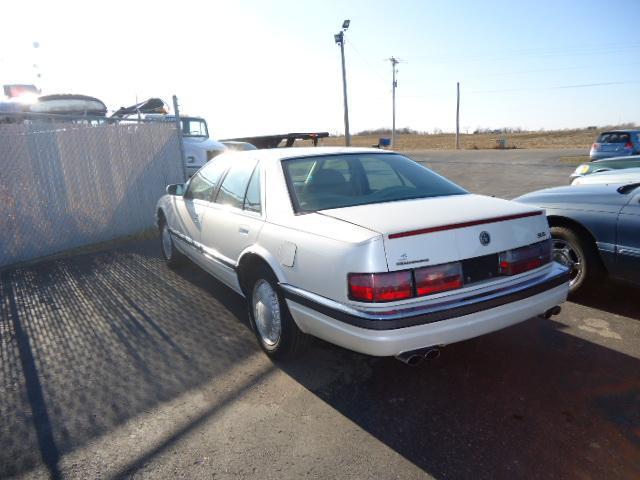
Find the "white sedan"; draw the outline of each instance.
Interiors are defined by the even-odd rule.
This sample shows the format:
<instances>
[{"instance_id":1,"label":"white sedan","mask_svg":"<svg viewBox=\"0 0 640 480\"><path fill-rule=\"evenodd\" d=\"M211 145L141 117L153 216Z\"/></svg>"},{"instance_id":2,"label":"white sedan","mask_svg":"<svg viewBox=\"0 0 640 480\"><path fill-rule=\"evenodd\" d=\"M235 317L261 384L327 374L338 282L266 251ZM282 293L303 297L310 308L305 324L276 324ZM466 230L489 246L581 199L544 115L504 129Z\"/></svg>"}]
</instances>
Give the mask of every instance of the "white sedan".
<instances>
[{"instance_id":1,"label":"white sedan","mask_svg":"<svg viewBox=\"0 0 640 480\"><path fill-rule=\"evenodd\" d=\"M224 153L209 162L184 185L170 185L156 206L163 256L171 266L187 257L247 299L250 321L263 351L277 359L300 353L311 335L352 350L376 356L396 356L410 365L435 355L439 346L479 336L537 316L557 313L568 292L568 270L552 260L552 247L544 210L504 200L472 194L401 154L374 149L336 148L293 148Z\"/></svg>"}]
</instances>

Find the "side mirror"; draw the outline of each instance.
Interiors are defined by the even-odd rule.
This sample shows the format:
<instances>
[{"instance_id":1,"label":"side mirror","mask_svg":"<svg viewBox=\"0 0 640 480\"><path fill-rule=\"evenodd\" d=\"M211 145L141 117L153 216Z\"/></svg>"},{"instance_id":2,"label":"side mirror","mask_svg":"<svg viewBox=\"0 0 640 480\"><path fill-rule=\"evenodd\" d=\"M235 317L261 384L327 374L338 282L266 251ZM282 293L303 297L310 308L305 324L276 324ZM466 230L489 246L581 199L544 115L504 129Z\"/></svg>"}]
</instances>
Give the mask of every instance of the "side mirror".
<instances>
[{"instance_id":1,"label":"side mirror","mask_svg":"<svg viewBox=\"0 0 640 480\"><path fill-rule=\"evenodd\" d=\"M166 193L170 195L176 195L180 196L184 194L184 184L171 184L166 186Z\"/></svg>"}]
</instances>

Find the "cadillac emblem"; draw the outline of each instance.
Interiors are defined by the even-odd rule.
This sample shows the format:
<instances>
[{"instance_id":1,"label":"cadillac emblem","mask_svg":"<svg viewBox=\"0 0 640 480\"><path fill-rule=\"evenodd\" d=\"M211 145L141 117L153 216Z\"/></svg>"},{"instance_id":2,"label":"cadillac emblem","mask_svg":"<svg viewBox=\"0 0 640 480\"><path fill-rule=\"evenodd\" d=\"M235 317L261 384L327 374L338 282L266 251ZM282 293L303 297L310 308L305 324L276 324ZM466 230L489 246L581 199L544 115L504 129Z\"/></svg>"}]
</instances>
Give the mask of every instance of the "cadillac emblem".
<instances>
[{"instance_id":1,"label":"cadillac emblem","mask_svg":"<svg viewBox=\"0 0 640 480\"><path fill-rule=\"evenodd\" d=\"M488 246L491 241L491 238L489 233L486 231L482 231L479 236L480 243L484 246Z\"/></svg>"}]
</instances>

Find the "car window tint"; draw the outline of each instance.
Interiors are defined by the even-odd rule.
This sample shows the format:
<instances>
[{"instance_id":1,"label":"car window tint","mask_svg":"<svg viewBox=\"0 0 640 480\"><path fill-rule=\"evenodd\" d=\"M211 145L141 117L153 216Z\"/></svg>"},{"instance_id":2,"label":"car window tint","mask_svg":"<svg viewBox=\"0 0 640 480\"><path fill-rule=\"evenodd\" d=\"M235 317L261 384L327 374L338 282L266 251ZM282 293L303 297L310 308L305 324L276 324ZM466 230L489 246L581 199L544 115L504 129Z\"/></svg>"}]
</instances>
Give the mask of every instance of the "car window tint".
<instances>
[{"instance_id":1,"label":"car window tint","mask_svg":"<svg viewBox=\"0 0 640 480\"><path fill-rule=\"evenodd\" d=\"M212 196L220 179L229 164L223 159L218 160L209 162L193 176L189 183L188 189L185 194L185 198L205 200L206 201L212 201Z\"/></svg>"},{"instance_id":2,"label":"car window tint","mask_svg":"<svg viewBox=\"0 0 640 480\"><path fill-rule=\"evenodd\" d=\"M250 211L261 213L261 197L260 174L260 170L258 166L252 174L251 178L246 194L244 205L244 209Z\"/></svg>"},{"instance_id":3,"label":"car window tint","mask_svg":"<svg viewBox=\"0 0 640 480\"><path fill-rule=\"evenodd\" d=\"M325 156L314 156L314 167L308 168L309 159L287 159L282 161L290 192L296 211L312 211L411 199L462 194L468 193L453 183L410 159L397 154L360 153ZM329 160L347 162L350 175L346 175L340 171L339 164L333 163L337 168L325 168ZM300 173L303 169L309 172L305 178ZM294 175L294 171L298 182L293 181Z\"/></svg>"},{"instance_id":4,"label":"car window tint","mask_svg":"<svg viewBox=\"0 0 640 480\"><path fill-rule=\"evenodd\" d=\"M398 188L408 184L414 186L411 182L401 176L389 163L377 158L371 158L365 163L365 168L367 175L368 185L370 191L376 191L397 186Z\"/></svg>"},{"instance_id":5,"label":"car window tint","mask_svg":"<svg viewBox=\"0 0 640 480\"><path fill-rule=\"evenodd\" d=\"M255 159L244 159L240 160L236 160L223 180L215 202L225 205L229 205L236 208L242 208L249 180L257 162Z\"/></svg>"},{"instance_id":6,"label":"car window tint","mask_svg":"<svg viewBox=\"0 0 640 480\"><path fill-rule=\"evenodd\" d=\"M601 134L599 139L599 143L626 143L630 141L630 135L627 133L609 132Z\"/></svg>"},{"instance_id":7,"label":"car window tint","mask_svg":"<svg viewBox=\"0 0 640 480\"><path fill-rule=\"evenodd\" d=\"M349 182L351 178L351 174L349 165L347 161L342 158L330 158L322 162L321 169L329 169L337 171L341 174L345 181Z\"/></svg>"},{"instance_id":8,"label":"car window tint","mask_svg":"<svg viewBox=\"0 0 640 480\"><path fill-rule=\"evenodd\" d=\"M307 179L314 168L317 162L313 159L298 159L295 164L292 164L289 170L289 177L291 181L295 184L304 183Z\"/></svg>"}]
</instances>

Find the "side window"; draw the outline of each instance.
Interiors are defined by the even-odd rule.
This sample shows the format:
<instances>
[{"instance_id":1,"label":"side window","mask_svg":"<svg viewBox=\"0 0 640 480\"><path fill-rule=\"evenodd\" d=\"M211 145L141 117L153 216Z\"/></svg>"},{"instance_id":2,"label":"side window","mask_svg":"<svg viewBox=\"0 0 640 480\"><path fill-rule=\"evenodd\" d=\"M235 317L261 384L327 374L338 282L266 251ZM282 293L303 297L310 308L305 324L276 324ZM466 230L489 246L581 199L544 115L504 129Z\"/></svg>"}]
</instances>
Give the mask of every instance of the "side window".
<instances>
[{"instance_id":1,"label":"side window","mask_svg":"<svg viewBox=\"0 0 640 480\"><path fill-rule=\"evenodd\" d=\"M248 186L244 203L244 209L251 212L261 213L261 194L260 173L260 169L261 168L257 167L252 174L251 179Z\"/></svg>"},{"instance_id":2,"label":"side window","mask_svg":"<svg viewBox=\"0 0 640 480\"><path fill-rule=\"evenodd\" d=\"M247 188L251 175L257 163L257 160L251 159L238 161L233 165L225 177L223 181L217 196L215 202L224 205L229 205L236 208L242 209Z\"/></svg>"},{"instance_id":3,"label":"side window","mask_svg":"<svg viewBox=\"0 0 640 480\"><path fill-rule=\"evenodd\" d=\"M227 162L223 159L209 163L195 174L189 183L188 189L184 196L186 199L196 199L208 201L212 201L212 196L220 179L220 178L227 168Z\"/></svg>"}]
</instances>

